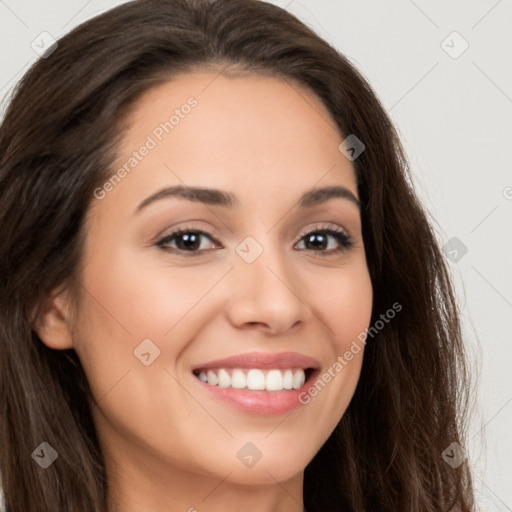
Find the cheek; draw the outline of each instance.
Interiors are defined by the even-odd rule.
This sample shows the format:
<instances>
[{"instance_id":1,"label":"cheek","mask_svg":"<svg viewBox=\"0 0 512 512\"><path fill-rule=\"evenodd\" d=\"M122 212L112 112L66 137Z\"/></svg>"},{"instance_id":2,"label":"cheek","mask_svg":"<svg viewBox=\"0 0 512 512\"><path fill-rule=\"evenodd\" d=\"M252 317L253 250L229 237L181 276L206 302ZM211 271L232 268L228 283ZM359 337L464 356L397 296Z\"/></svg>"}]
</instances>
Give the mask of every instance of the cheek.
<instances>
[{"instance_id":1,"label":"cheek","mask_svg":"<svg viewBox=\"0 0 512 512\"><path fill-rule=\"evenodd\" d=\"M371 281L366 265L362 263L336 272L336 277L316 279L316 292L310 291L308 297L314 297L315 315L321 319L331 340L330 348L326 356L326 363L319 375L311 381L310 386L299 398L302 404L315 410L315 416L326 431L332 431L346 410L358 384L364 353L364 334L369 326L372 310L373 295Z\"/></svg>"},{"instance_id":2,"label":"cheek","mask_svg":"<svg viewBox=\"0 0 512 512\"><path fill-rule=\"evenodd\" d=\"M151 367L166 367L172 371L178 364L188 342L195 337L202 321L206 321L202 299L227 270L223 267L213 269L207 266L170 266L165 264L165 258L153 258L149 264L146 256L138 256L132 252L115 251L98 247L96 251L91 250L87 266L82 277L83 292L79 312L80 321L76 329L76 350L81 360L96 397L101 397L131 368L136 371L145 368L141 363L142 354L150 353Z\"/></svg>"},{"instance_id":3,"label":"cheek","mask_svg":"<svg viewBox=\"0 0 512 512\"><path fill-rule=\"evenodd\" d=\"M317 309L320 313L324 324L329 328L329 332L334 341L334 348L339 355L350 347L353 340L361 339L361 335L369 325L372 311L373 295L371 280L366 265L361 264L350 269L339 271L339 277L324 280L323 293L316 293Z\"/></svg>"},{"instance_id":4,"label":"cheek","mask_svg":"<svg viewBox=\"0 0 512 512\"><path fill-rule=\"evenodd\" d=\"M151 440L166 439L170 428L178 433L187 413L184 394L174 378L177 364L190 338L194 337L193 326L187 323L187 314L204 292L204 287L190 285L190 275L183 269L165 270L134 264L134 258L105 258L98 252L97 257L90 259L87 270L83 276L83 292L79 312L79 321L75 331L77 337L75 347L85 372L98 408L93 408L96 423L104 436L114 431L121 432L138 446L150 447ZM149 437L148 446L143 440Z\"/></svg>"},{"instance_id":5,"label":"cheek","mask_svg":"<svg viewBox=\"0 0 512 512\"><path fill-rule=\"evenodd\" d=\"M155 337L162 338L189 313L222 274L222 268L217 272L208 269L204 266L174 266L166 265L165 258L149 258L145 256L137 256L133 251L120 252L116 254L104 254L92 259L83 279L86 289L99 307L93 307L93 314L99 316L99 324L108 331L116 331L123 336L128 335L133 340Z\"/></svg>"}]
</instances>

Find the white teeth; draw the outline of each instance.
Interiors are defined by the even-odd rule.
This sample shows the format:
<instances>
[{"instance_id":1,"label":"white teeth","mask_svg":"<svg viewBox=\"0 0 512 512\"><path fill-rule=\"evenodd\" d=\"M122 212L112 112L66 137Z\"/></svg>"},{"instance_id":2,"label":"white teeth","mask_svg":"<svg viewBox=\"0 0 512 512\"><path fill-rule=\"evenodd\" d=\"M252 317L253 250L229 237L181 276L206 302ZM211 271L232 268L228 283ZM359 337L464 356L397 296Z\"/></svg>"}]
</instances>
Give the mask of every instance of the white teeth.
<instances>
[{"instance_id":1,"label":"white teeth","mask_svg":"<svg viewBox=\"0 0 512 512\"><path fill-rule=\"evenodd\" d=\"M231 378L230 376L225 369L220 369L218 375L218 383L219 387L224 388L231 386Z\"/></svg>"},{"instance_id":2,"label":"white teeth","mask_svg":"<svg viewBox=\"0 0 512 512\"><path fill-rule=\"evenodd\" d=\"M257 369L250 369L247 374L247 385L248 389L253 390L265 390L265 375L261 370Z\"/></svg>"},{"instance_id":3,"label":"white teeth","mask_svg":"<svg viewBox=\"0 0 512 512\"><path fill-rule=\"evenodd\" d=\"M279 370L270 370L266 377L266 389L270 391L277 390L283 390L283 376Z\"/></svg>"},{"instance_id":4,"label":"white teeth","mask_svg":"<svg viewBox=\"0 0 512 512\"><path fill-rule=\"evenodd\" d=\"M238 389L242 389L246 387L247 383L247 379L243 371L236 369L235 371L234 369L231 379L231 386L234 388Z\"/></svg>"},{"instance_id":5,"label":"white teeth","mask_svg":"<svg viewBox=\"0 0 512 512\"><path fill-rule=\"evenodd\" d=\"M292 371L289 369L285 371L283 378L283 387L288 390L292 389L293 385L293 375Z\"/></svg>"},{"instance_id":6,"label":"white teeth","mask_svg":"<svg viewBox=\"0 0 512 512\"><path fill-rule=\"evenodd\" d=\"M294 389L298 389L302 387L304 384L305 380L305 376L304 372L295 372L293 376L293 383L292 385Z\"/></svg>"},{"instance_id":7,"label":"white teeth","mask_svg":"<svg viewBox=\"0 0 512 512\"><path fill-rule=\"evenodd\" d=\"M218 378L216 373L210 370L208 370L207 373L207 383L213 385L217 385L218 383Z\"/></svg>"},{"instance_id":8,"label":"white teeth","mask_svg":"<svg viewBox=\"0 0 512 512\"><path fill-rule=\"evenodd\" d=\"M223 368L212 370L200 371L198 376L200 380L210 385L216 386L217 385L222 388L232 387L238 389L277 391L285 390L298 389L304 385L305 381L305 371L299 368L294 370L290 369L283 370L279 369L262 370L260 369L238 369L228 370Z\"/></svg>"}]
</instances>

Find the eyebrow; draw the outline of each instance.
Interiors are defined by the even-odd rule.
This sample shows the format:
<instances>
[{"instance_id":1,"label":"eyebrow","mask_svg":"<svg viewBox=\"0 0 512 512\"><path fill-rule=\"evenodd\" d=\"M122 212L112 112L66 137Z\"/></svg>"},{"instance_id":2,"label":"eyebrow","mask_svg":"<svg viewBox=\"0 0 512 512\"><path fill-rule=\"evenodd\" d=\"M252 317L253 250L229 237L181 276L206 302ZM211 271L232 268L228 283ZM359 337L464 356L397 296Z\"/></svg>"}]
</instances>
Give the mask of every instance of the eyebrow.
<instances>
[{"instance_id":1,"label":"eyebrow","mask_svg":"<svg viewBox=\"0 0 512 512\"><path fill-rule=\"evenodd\" d=\"M183 186L179 185L165 188L146 198L137 207L136 212L159 200L175 197L181 198L195 202L201 202L206 204L231 208L235 207L239 204L234 194L217 189L196 187ZM305 192L300 198L298 204L299 208L306 208L315 206L334 198L339 198L348 200L360 208L360 202L352 192L343 186L330 186L328 187L312 189Z\"/></svg>"}]
</instances>

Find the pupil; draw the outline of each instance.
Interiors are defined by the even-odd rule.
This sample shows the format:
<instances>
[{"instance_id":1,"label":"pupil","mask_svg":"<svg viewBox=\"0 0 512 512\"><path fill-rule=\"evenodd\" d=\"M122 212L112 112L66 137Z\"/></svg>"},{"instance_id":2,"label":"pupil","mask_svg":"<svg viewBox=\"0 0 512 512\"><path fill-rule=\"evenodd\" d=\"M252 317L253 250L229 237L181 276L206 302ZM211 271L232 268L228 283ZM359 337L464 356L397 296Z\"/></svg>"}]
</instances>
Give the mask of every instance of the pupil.
<instances>
[{"instance_id":1,"label":"pupil","mask_svg":"<svg viewBox=\"0 0 512 512\"><path fill-rule=\"evenodd\" d=\"M190 235L191 234L183 234L182 236L181 234L181 239L184 243L182 244L185 248L192 249L192 250L197 249L199 237L194 234Z\"/></svg>"},{"instance_id":2,"label":"pupil","mask_svg":"<svg viewBox=\"0 0 512 512\"><path fill-rule=\"evenodd\" d=\"M325 236L322 234L313 234L309 236L308 242L313 244L314 247L319 247L319 245L323 247L325 244ZM323 240L321 240L319 244L314 242L316 238L323 238Z\"/></svg>"}]
</instances>

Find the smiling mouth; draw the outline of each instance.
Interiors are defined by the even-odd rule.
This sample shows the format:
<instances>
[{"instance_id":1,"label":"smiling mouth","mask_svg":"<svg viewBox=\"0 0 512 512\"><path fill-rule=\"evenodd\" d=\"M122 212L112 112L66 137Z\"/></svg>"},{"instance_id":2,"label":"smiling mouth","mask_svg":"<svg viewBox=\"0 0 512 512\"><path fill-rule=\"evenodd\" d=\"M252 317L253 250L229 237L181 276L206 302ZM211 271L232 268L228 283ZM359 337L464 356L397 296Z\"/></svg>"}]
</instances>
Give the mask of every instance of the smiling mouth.
<instances>
[{"instance_id":1,"label":"smiling mouth","mask_svg":"<svg viewBox=\"0 0 512 512\"><path fill-rule=\"evenodd\" d=\"M311 376L314 370L313 368L287 368L283 369L277 368L264 369L256 368L218 368L200 369L193 370L193 374L200 380L206 384L221 388L231 388L243 390L258 391L283 391L300 389Z\"/></svg>"}]
</instances>

